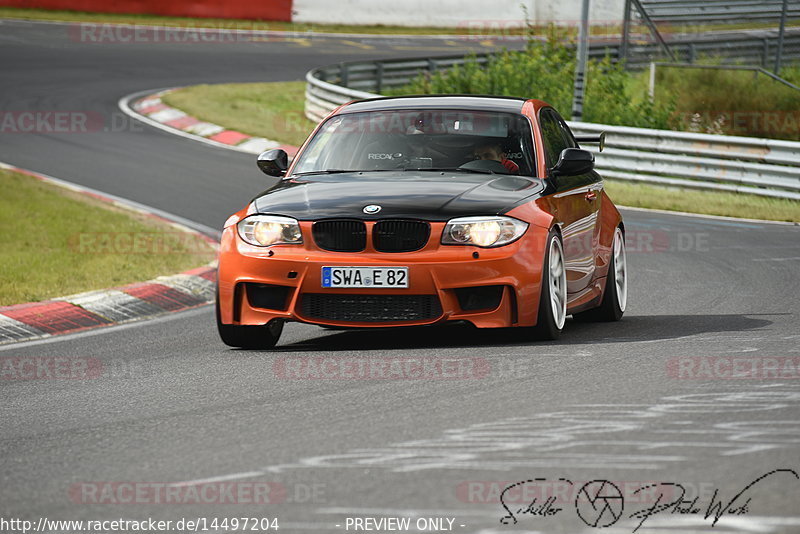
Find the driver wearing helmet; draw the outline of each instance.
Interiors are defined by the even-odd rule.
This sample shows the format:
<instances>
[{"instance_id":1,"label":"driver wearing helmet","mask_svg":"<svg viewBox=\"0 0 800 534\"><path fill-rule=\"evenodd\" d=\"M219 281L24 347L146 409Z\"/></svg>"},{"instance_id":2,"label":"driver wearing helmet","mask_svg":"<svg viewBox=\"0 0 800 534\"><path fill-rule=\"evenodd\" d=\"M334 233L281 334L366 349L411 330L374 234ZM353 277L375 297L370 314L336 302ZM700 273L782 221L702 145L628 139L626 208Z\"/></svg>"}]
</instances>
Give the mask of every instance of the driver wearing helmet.
<instances>
[{"instance_id":1,"label":"driver wearing helmet","mask_svg":"<svg viewBox=\"0 0 800 534\"><path fill-rule=\"evenodd\" d=\"M502 148L501 144L497 142L488 141L475 146L474 153L475 159L482 160L493 160L502 164L510 173L517 174L519 173L519 166L514 162L506 158L507 155Z\"/></svg>"}]
</instances>

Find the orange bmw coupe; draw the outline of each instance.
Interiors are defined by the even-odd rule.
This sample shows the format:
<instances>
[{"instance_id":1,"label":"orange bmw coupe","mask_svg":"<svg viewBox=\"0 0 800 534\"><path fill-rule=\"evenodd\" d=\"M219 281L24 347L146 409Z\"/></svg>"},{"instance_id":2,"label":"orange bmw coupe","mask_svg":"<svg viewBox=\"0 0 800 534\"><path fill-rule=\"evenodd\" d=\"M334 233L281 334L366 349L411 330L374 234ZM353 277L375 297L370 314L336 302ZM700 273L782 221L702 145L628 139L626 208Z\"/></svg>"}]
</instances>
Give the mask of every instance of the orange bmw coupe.
<instances>
[{"instance_id":1,"label":"orange bmw coupe","mask_svg":"<svg viewBox=\"0 0 800 534\"><path fill-rule=\"evenodd\" d=\"M438 324L450 321L468 322L478 328L515 327L537 339L558 338L569 314L577 320L616 321L626 309L628 281L622 216L604 191L602 178L594 170L594 154L579 148L578 142L603 143L603 136L576 138L554 108L539 100L470 96L422 96L372 99L342 105L318 125L290 164L283 150L270 150L257 157L260 170L281 179L225 222L219 257L216 315L221 341L233 347L268 348L276 344L287 320L332 327L377 328Z\"/></svg>"}]
</instances>

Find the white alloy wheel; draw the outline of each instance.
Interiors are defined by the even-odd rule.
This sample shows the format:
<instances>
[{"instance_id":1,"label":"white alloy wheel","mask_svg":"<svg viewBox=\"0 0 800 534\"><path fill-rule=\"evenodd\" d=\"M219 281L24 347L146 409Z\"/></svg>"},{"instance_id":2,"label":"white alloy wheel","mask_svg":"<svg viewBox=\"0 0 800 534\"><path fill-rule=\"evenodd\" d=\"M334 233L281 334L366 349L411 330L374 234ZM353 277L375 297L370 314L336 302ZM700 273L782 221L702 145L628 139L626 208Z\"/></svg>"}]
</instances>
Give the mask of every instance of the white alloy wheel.
<instances>
[{"instance_id":1,"label":"white alloy wheel","mask_svg":"<svg viewBox=\"0 0 800 534\"><path fill-rule=\"evenodd\" d=\"M553 235L550 240L549 251L548 274L550 305L553 322L559 330L563 328L566 318L567 292L566 273L563 250L560 240L557 235Z\"/></svg>"},{"instance_id":2,"label":"white alloy wheel","mask_svg":"<svg viewBox=\"0 0 800 534\"><path fill-rule=\"evenodd\" d=\"M621 312L625 312L627 301L627 289L628 285L627 274L626 251L625 248L624 237L620 228L616 228L613 245L614 267L614 281L616 288L616 292L617 304Z\"/></svg>"}]
</instances>

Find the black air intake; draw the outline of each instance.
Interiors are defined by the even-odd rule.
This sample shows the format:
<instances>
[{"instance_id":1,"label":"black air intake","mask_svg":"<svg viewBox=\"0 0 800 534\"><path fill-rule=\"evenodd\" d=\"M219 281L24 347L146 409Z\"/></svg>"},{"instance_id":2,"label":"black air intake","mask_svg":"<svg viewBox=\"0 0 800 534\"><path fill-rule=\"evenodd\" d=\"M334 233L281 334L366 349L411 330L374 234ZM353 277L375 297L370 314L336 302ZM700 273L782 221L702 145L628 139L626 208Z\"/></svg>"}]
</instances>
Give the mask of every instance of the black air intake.
<instances>
[{"instance_id":1,"label":"black air intake","mask_svg":"<svg viewBox=\"0 0 800 534\"><path fill-rule=\"evenodd\" d=\"M279 310L286 310L287 306L287 299L291 289L290 287L253 283L245 283L248 302L252 307Z\"/></svg>"},{"instance_id":2,"label":"black air intake","mask_svg":"<svg viewBox=\"0 0 800 534\"><path fill-rule=\"evenodd\" d=\"M443 313L437 295L381 295L359 294L303 294L301 304L302 314L309 319L317 319L346 322L391 322L416 321L437 318Z\"/></svg>"},{"instance_id":3,"label":"black air intake","mask_svg":"<svg viewBox=\"0 0 800 534\"><path fill-rule=\"evenodd\" d=\"M500 304L502 298L504 286L499 285L493 286L483 286L463 288L458 288L455 290L461 309L465 311L486 310L496 309Z\"/></svg>"}]
</instances>

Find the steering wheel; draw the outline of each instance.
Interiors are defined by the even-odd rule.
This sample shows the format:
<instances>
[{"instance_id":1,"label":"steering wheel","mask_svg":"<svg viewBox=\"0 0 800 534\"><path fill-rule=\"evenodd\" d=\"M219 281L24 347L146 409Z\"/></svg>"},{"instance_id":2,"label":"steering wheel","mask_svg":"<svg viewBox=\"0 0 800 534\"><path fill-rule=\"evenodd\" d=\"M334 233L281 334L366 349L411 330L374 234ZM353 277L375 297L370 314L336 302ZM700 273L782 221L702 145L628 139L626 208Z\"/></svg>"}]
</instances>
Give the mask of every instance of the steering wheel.
<instances>
[{"instance_id":1,"label":"steering wheel","mask_svg":"<svg viewBox=\"0 0 800 534\"><path fill-rule=\"evenodd\" d=\"M509 170L500 162L493 160L471 160L458 167L461 169L484 171L490 171L497 174L511 174Z\"/></svg>"}]
</instances>

